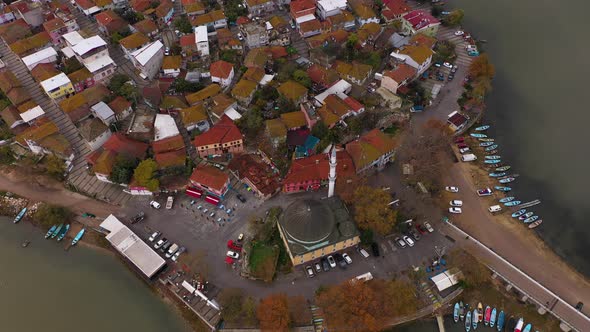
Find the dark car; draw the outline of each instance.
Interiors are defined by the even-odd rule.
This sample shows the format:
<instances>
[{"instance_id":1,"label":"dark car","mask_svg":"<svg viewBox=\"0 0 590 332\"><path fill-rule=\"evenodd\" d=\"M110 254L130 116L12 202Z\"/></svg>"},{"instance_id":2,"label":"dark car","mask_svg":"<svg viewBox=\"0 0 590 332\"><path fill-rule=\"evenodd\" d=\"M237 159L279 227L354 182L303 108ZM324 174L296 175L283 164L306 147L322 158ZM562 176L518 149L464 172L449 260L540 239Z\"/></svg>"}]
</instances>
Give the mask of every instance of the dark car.
<instances>
[{"instance_id":1,"label":"dark car","mask_svg":"<svg viewBox=\"0 0 590 332\"><path fill-rule=\"evenodd\" d=\"M237 194L237 195L238 201L239 199L242 203L246 203L246 199L240 194Z\"/></svg>"},{"instance_id":2,"label":"dark car","mask_svg":"<svg viewBox=\"0 0 590 332\"><path fill-rule=\"evenodd\" d=\"M582 311L583 306L584 306L583 302L578 302L575 307L578 311Z\"/></svg>"},{"instance_id":3,"label":"dark car","mask_svg":"<svg viewBox=\"0 0 590 332\"><path fill-rule=\"evenodd\" d=\"M132 218L131 223L134 224L141 221L145 218L145 214L143 211L139 213Z\"/></svg>"},{"instance_id":4,"label":"dark car","mask_svg":"<svg viewBox=\"0 0 590 332\"><path fill-rule=\"evenodd\" d=\"M324 258L321 258L321 262L323 270L326 272L330 270L330 266L326 257L322 257Z\"/></svg>"},{"instance_id":5,"label":"dark car","mask_svg":"<svg viewBox=\"0 0 590 332\"><path fill-rule=\"evenodd\" d=\"M341 254L339 253L335 253L334 256L339 266L344 269L346 268L347 264L345 260Z\"/></svg>"},{"instance_id":6,"label":"dark car","mask_svg":"<svg viewBox=\"0 0 590 332\"><path fill-rule=\"evenodd\" d=\"M424 228L425 227L419 224L416 224L415 227L417 231L421 234L424 234L428 231Z\"/></svg>"},{"instance_id":7,"label":"dark car","mask_svg":"<svg viewBox=\"0 0 590 332\"><path fill-rule=\"evenodd\" d=\"M373 254L373 256L377 257L380 256L379 248L377 243L373 242L371 245L371 249Z\"/></svg>"},{"instance_id":8,"label":"dark car","mask_svg":"<svg viewBox=\"0 0 590 332\"><path fill-rule=\"evenodd\" d=\"M410 232L409 232L412 238L416 240L417 241L421 240L419 239L421 238L419 233L415 230L410 230Z\"/></svg>"},{"instance_id":9,"label":"dark car","mask_svg":"<svg viewBox=\"0 0 590 332\"><path fill-rule=\"evenodd\" d=\"M160 249L161 252L166 252L171 247L173 243L169 241L167 241Z\"/></svg>"}]
</instances>

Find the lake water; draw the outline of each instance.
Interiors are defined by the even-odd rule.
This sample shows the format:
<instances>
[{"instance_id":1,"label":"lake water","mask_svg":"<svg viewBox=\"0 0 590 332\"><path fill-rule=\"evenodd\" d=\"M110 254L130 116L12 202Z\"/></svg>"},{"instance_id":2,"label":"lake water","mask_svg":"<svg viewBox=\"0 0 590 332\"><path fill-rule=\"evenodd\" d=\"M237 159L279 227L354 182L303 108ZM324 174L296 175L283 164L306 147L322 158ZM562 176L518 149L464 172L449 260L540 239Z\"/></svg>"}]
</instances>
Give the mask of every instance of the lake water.
<instances>
[{"instance_id":1,"label":"lake water","mask_svg":"<svg viewBox=\"0 0 590 332\"><path fill-rule=\"evenodd\" d=\"M105 332L133 331L150 332L184 332L188 330L184 322L141 281L116 258L82 246L74 247L66 253L63 249L65 243L58 243L54 240L45 240L40 230L25 222L14 225L10 219L0 216L0 312L2 331L21 332L43 331L48 332ZM20 244L26 239L32 241L28 248L22 248Z\"/></svg>"}]
</instances>

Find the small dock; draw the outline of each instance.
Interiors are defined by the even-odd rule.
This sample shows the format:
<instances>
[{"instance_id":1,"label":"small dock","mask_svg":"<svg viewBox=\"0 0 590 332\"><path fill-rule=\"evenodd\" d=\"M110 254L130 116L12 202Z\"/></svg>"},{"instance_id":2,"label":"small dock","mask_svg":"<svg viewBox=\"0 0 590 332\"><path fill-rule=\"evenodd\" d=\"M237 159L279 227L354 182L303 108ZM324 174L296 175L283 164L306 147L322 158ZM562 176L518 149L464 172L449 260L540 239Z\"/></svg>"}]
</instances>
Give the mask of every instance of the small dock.
<instances>
[{"instance_id":1,"label":"small dock","mask_svg":"<svg viewBox=\"0 0 590 332\"><path fill-rule=\"evenodd\" d=\"M443 316L439 314L436 316L438 327L440 332L445 332L445 330Z\"/></svg>"},{"instance_id":2,"label":"small dock","mask_svg":"<svg viewBox=\"0 0 590 332\"><path fill-rule=\"evenodd\" d=\"M525 203L521 204L515 207L519 209L531 207L537 205L541 203L542 202L538 199Z\"/></svg>"}]
</instances>

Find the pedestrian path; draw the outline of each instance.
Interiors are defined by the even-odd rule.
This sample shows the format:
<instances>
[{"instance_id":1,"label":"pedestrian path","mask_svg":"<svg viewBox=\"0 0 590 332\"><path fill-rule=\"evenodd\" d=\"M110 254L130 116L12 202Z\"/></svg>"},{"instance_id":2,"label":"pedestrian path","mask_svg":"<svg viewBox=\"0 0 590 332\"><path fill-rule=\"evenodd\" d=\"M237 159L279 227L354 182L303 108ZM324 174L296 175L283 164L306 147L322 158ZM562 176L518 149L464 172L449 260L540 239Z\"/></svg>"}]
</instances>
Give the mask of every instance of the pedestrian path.
<instances>
[{"instance_id":1,"label":"pedestrian path","mask_svg":"<svg viewBox=\"0 0 590 332\"><path fill-rule=\"evenodd\" d=\"M323 313L321 309L315 305L310 305L310 309L312 313L312 319L315 331L320 332L325 331Z\"/></svg>"}]
</instances>

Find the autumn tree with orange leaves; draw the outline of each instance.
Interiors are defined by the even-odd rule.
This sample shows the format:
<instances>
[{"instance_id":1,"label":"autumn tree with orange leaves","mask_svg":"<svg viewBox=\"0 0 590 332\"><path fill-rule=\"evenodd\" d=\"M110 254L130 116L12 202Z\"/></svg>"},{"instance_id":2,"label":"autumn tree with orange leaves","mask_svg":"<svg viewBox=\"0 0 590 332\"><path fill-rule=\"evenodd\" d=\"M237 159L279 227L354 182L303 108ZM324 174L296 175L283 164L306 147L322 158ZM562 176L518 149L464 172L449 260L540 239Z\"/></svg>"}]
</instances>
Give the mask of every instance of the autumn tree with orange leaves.
<instances>
[{"instance_id":1,"label":"autumn tree with orange leaves","mask_svg":"<svg viewBox=\"0 0 590 332\"><path fill-rule=\"evenodd\" d=\"M290 318L287 295L283 294L273 294L266 297L260 301L257 310L257 316L260 323L260 327L262 331L274 331L279 332L284 331L288 331L291 319Z\"/></svg>"},{"instance_id":2,"label":"autumn tree with orange leaves","mask_svg":"<svg viewBox=\"0 0 590 332\"><path fill-rule=\"evenodd\" d=\"M469 76L471 77L472 83L471 84L473 88L471 92L472 97L476 99L483 99L484 96L491 91L492 87L491 81L495 75L495 68L493 64L489 61L488 55L485 53L475 58L469 67Z\"/></svg>"}]
</instances>

